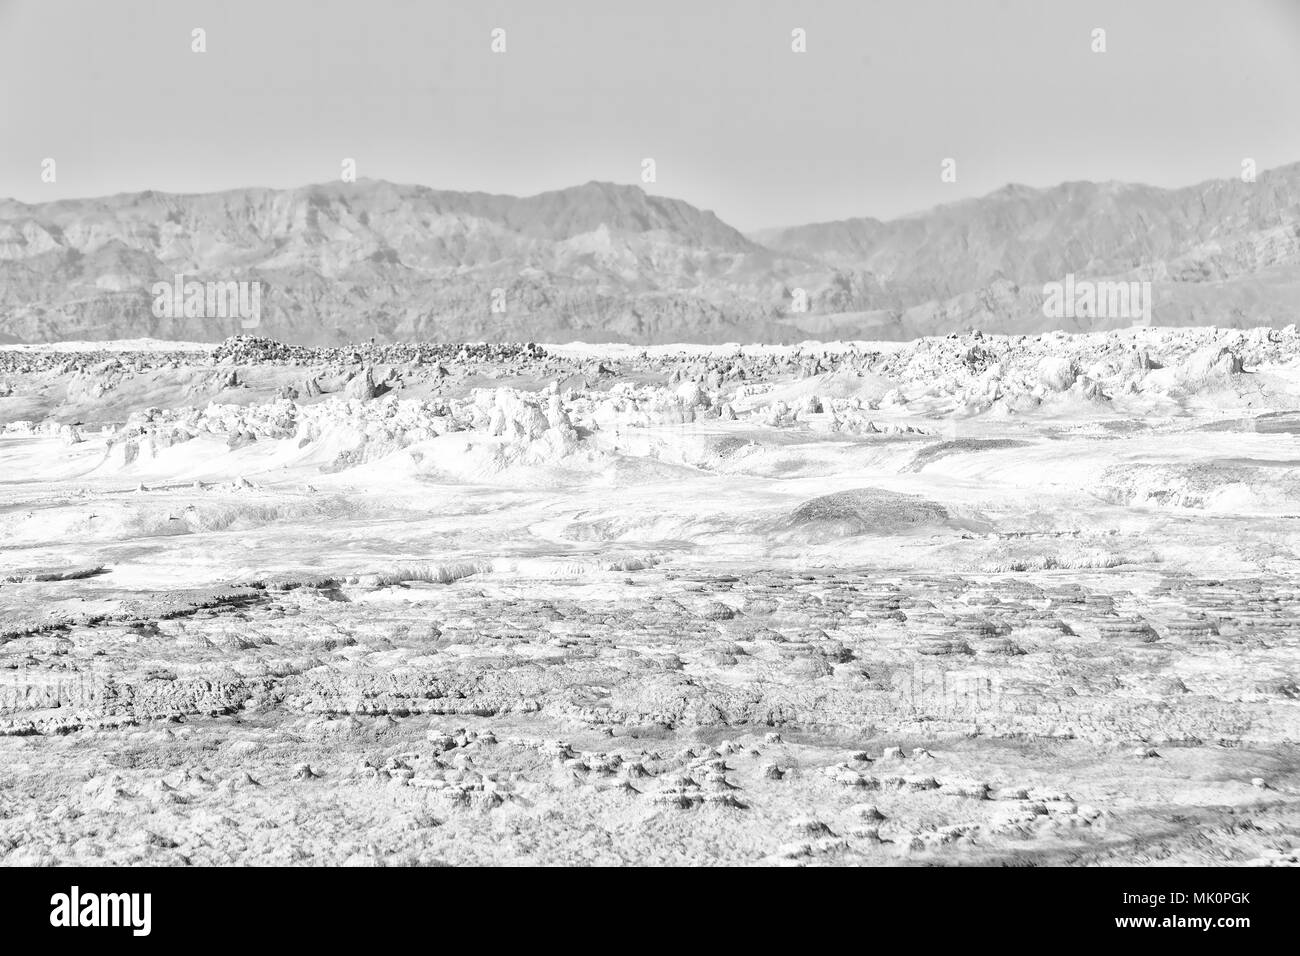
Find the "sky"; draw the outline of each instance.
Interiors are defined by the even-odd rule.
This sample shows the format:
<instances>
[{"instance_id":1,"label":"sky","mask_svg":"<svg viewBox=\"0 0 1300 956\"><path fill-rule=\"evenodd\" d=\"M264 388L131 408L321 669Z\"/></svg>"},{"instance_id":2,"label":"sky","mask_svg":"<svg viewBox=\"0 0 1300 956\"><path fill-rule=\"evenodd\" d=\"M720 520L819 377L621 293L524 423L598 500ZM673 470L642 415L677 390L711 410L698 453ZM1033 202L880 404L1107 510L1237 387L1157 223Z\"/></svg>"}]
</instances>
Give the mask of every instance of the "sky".
<instances>
[{"instance_id":1,"label":"sky","mask_svg":"<svg viewBox=\"0 0 1300 956\"><path fill-rule=\"evenodd\" d=\"M1123 180L1171 187L1239 175L1243 158L1262 169L1300 161L1300 0L513 0L0 0L0 196L31 202L142 190L197 192L252 186L292 187L339 178L344 157L356 160L357 176L443 188L527 195L596 180L638 184L650 192L684 199L745 230L867 215L889 218L991 191L1009 182L1043 187L1070 180ZM193 29L206 32L206 53L192 52ZM795 28L806 30L806 53L791 50ZM492 52L492 30L505 30L505 53ZM955 159L956 181L941 178L944 159ZM41 181L46 158L55 159L55 182ZM646 158L655 160L655 182L641 181ZM1105 29L1106 52L1092 52L1097 28Z\"/></svg>"}]
</instances>

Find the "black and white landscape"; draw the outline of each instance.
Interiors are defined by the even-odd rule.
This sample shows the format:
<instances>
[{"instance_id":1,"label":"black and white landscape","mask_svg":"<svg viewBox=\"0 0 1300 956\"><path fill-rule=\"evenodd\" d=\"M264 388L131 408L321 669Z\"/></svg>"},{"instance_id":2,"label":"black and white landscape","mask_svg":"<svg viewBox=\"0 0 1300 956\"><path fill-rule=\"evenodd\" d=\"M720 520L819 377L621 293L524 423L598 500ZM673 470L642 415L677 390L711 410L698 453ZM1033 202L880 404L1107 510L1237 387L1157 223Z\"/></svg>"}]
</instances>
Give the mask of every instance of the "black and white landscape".
<instances>
[{"instance_id":1,"label":"black and white landscape","mask_svg":"<svg viewBox=\"0 0 1300 956\"><path fill-rule=\"evenodd\" d=\"M30 141L21 177L5 159L0 200L0 864L1295 865L1300 836L1300 163L1256 163L1249 143L1199 181L1144 185L1105 176L1024 186L1014 156L1000 155L1003 187L967 192L941 152L923 174L954 193L923 211L871 219L846 199L840 220L744 230L655 180L634 150L622 176L517 196L352 175L331 128L320 166L345 170L336 181L259 188L229 186L194 158L192 191L124 188L96 198L40 194L112 152L111 132L74 163ZM1019 5L987 3L990 18L1023 12L1014 29L1101 58L1123 48L1121 6L1100 51L1086 4L1070 23L1040 22ZM836 22L828 5L798 51L798 11L755 4L771 19L775 56L813 56ZM200 52L184 13L172 57L216 57L243 14L213 19ZM469 39L490 58L499 18L515 51L537 48L495 11ZM445 69L444 93L473 98L477 79ZM816 191L793 164L771 189ZM1083 134L1049 121L1030 140ZM734 87L696 91L726 105Z\"/></svg>"}]
</instances>

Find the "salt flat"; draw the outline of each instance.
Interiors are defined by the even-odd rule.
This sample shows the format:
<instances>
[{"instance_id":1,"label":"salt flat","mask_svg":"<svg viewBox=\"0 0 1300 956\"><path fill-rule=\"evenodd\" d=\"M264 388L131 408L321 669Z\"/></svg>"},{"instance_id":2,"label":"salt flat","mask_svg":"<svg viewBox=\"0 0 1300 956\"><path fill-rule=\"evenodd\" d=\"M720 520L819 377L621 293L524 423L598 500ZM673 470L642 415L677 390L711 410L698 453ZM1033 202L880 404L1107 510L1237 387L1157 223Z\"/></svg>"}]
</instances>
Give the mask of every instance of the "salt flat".
<instances>
[{"instance_id":1,"label":"salt flat","mask_svg":"<svg viewBox=\"0 0 1300 956\"><path fill-rule=\"evenodd\" d=\"M0 350L0 860L10 863L1258 863L1294 863L1300 834L1300 584L1300 334L1278 330L1140 329L1075 336L953 336L905 343L780 346L390 346L304 350L254 338L172 349L156 342Z\"/></svg>"}]
</instances>

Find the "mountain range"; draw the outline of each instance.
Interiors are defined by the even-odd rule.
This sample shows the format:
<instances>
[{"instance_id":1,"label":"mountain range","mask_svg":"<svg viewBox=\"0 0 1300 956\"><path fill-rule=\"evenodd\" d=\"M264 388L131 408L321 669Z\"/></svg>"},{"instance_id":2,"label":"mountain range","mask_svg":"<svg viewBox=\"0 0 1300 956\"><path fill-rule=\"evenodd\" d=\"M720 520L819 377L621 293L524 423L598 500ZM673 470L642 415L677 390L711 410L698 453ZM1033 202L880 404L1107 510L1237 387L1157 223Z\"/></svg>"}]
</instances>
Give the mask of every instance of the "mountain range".
<instances>
[{"instance_id":1,"label":"mountain range","mask_svg":"<svg viewBox=\"0 0 1300 956\"><path fill-rule=\"evenodd\" d=\"M524 198L359 180L284 190L252 188L193 195L146 192L35 204L0 199L0 343L150 337L212 342L245 330L301 344L410 340L459 341L787 342L808 339L902 339L976 328L991 332L1081 331L1134 324L1124 317L1047 318L1042 285L1065 278L1152 282L1154 325L1282 326L1300 319L1300 167L1299 163L1261 173L1256 181L1220 180L1177 189L1115 183L1074 182L1043 189L1010 185L988 195L889 221L858 218L743 234L708 211L631 186L596 182ZM256 330L242 328L239 319L155 316L151 288L179 274L192 281L262 281L262 319Z\"/></svg>"}]
</instances>

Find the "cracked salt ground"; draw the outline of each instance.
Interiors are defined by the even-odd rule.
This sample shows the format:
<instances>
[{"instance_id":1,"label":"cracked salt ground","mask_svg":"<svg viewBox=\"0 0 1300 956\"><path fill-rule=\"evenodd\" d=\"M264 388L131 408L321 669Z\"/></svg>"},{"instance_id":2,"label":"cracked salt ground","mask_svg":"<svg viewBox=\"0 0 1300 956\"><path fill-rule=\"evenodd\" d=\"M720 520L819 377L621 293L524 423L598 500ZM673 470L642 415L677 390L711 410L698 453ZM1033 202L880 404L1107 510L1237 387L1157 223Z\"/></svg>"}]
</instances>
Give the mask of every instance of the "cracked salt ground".
<instances>
[{"instance_id":1,"label":"cracked salt ground","mask_svg":"<svg viewBox=\"0 0 1300 956\"><path fill-rule=\"evenodd\" d=\"M577 347L295 349L255 339L175 352L0 352L0 471L0 861L20 863L636 863L1293 862L1300 836L1296 740L1300 740L1295 435L1284 426L1300 387L1300 338L1288 331L1149 330L1070 337L962 337L892 346L684 350Z\"/></svg>"},{"instance_id":2,"label":"cracked salt ground","mask_svg":"<svg viewBox=\"0 0 1300 956\"><path fill-rule=\"evenodd\" d=\"M142 646L131 627L106 622L68 630L75 652L46 656L32 640L18 674L97 662L96 647L119 644L112 683L49 681L43 699L25 698L29 717L5 723L15 784L6 795L58 793L67 807L28 833L31 813L6 818L3 837L16 859L94 860L107 851L94 835L114 820L144 814L154 838L129 849L130 860L209 862L251 858L265 861L500 860L488 846L467 850L454 836L514 830L532 858L554 862L627 860L633 834L674 846L677 813L710 815L706 826L741 837L733 859L807 863L921 859L955 853L994 859L1113 859L1146 853L1137 821L1172 811L1152 797L1213 804L1227 820L1216 852L1241 857L1232 821L1249 812L1261 855L1296 822L1294 774L1285 770L1264 791L1229 770L1262 759L1248 727L1285 726L1293 694L1239 685L1234 704L1182 689L1181 715L1171 715L1159 684L1169 663L1122 657L1124 680L1076 681L1069 696L1050 694L1046 679L1060 666L1059 646L933 672L909 672L905 642L892 651L889 636L913 606L967 632L995 627L970 606L995 609L1013 635L1019 618L1058 611L1080 635L1071 651L1083 661L1130 651L1093 623L1117 612L1086 587L1059 601L1020 582L1011 590L1022 604L1005 605L995 584L938 576L880 582L845 573L809 582L803 574L690 575L690 581L645 571L664 599L637 605L551 597L484 599L465 581L444 587L437 599L391 608L381 622L360 602L338 604L312 588L263 592L254 604L220 605L159 620ZM1033 781L1063 777L1032 755L1045 747L1073 767L1087 767L1086 797ZM967 669L1002 685L978 714L964 713ZM532 843L539 818L554 836L568 828L595 841L584 849ZM775 819L810 806L828 830L796 834ZM1132 764L1132 739L1159 739L1161 757ZM374 847L349 842L349 819L368 819ZM67 770L29 763L48 739ZM321 819L294 821L273 810L282 799ZM748 598L777 590L782 598L753 598L762 626L746 632ZM259 838L259 829L286 829L294 836L285 847ZM945 741L921 747L881 745L888 738ZM457 633L451 624L473 610L473 626ZM865 617L853 614L858 593L869 596ZM713 657L725 628L727 663ZM772 722L799 731L757 731ZM872 811L853 810L869 792ZM332 638L313 637L327 619ZM836 741L860 740L852 754ZM60 697L78 685L82 699Z\"/></svg>"}]
</instances>

